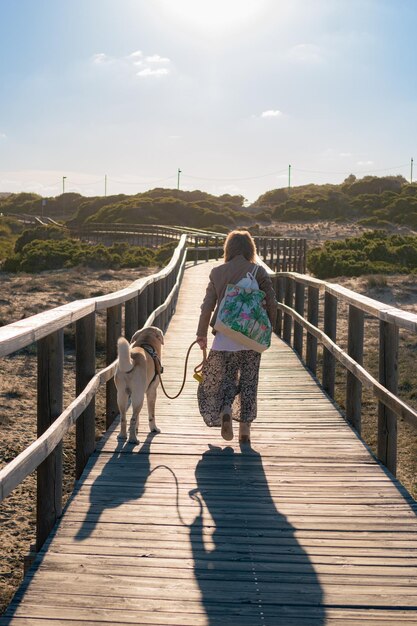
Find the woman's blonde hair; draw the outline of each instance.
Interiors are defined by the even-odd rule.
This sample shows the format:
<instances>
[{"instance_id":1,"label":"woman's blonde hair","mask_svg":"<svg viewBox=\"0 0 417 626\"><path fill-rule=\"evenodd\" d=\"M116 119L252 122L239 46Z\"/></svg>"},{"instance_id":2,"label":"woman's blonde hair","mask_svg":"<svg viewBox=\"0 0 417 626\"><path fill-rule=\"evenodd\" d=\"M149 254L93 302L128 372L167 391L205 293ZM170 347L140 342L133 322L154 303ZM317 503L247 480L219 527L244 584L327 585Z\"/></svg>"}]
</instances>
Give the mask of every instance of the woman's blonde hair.
<instances>
[{"instance_id":1,"label":"woman's blonde hair","mask_svg":"<svg viewBox=\"0 0 417 626\"><path fill-rule=\"evenodd\" d=\"M255 262L257 252L255 243L250 233L244 230L233 230L227 236L224 245L224 259L226 263L235 257L235 256L242 255L250 262Z\"/></svg>"}]
</instances>

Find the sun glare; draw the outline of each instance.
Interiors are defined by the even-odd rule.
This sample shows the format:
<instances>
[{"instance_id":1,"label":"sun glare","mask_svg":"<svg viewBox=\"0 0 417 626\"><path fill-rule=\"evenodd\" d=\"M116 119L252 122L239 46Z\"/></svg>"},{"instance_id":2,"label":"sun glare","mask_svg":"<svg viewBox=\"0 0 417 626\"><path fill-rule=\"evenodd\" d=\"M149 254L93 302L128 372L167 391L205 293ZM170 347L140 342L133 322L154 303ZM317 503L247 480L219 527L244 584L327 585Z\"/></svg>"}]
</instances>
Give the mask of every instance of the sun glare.
<instances>
[{"instance_id":1,"label":"sun glare","mask_svg":"<svg viewBox=\"0 0 417 626\"><path fill-rule=\"evenodd\" d=\"M267 4L267 0L159 0L159 5L167 17L168 15L184 24L188 24L190 27L208 31L216 31L229 30L240 27L256 18L262 14Z\"/></svg>"}]
</instances>

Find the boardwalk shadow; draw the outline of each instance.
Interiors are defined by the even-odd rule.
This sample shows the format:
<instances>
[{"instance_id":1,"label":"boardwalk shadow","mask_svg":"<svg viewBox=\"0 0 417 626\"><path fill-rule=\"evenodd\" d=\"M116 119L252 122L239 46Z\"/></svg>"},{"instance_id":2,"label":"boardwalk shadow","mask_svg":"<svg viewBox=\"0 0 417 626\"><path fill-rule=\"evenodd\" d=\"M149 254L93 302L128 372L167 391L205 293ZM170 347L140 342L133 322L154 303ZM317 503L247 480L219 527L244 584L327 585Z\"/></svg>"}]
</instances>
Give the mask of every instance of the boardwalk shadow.
<instances>
[{"instance_id":1,"label":"boardwalk shadow","mask_svg":"<svg viewBox=\"0 0 417 626\"><path fill-rule=\"evenodd\" d=\"M75 540L82 541L91 536L99 522L103 512L108 509L116 508L127 502L140 499L144 495L147 481L151 474L150 463L150 450L152 441L157 433L149 433L138 451L134 450L134 454L128 454L133 448L132 443L118 442L116 449L102 469L101 473L96 479L91 487L89 502L89 507L82 524L75 536Z\"/></svg>"},{"instance_id":2,"label":"boardwalk shadow","mask_svg":"<svg viewBox=\"0 0 417 626\"><path fill-rule=\"evenodd\" d=\"M271 495L260 454L249 448L237 453L231 448L224 449L212 447L201 457L196 469L196 478L198 487L193 496L206 506L213 522L200 512L191 526L190 537L194 561L195 576L200 588L209 626L258 626L289 626L320 626L325 624L325 613L322 607L322 591L314 569L306 553L296 540L293 527L277 509ZM207 547L212 532L211 541L214 546Z\"/></svg>"}]
</instances>

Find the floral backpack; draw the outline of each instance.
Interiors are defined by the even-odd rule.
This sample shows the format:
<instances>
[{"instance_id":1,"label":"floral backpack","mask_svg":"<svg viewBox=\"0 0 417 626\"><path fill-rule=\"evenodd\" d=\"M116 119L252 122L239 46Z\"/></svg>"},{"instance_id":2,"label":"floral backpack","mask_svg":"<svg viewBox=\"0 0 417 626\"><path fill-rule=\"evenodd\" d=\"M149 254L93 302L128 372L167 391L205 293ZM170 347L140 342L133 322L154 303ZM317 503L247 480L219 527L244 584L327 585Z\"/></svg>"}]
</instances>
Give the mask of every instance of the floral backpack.
<instances>
[{"instance_id":1,"label":"floral backpack","mask_svg":"<svg viewBox=\"0 0 417 626\"><path fill-rule=\"evenodd\" d=\"M258 352L262 352L270 346L272 329L268 315L262 304L266 294L259 287L256 277L259 266L255 265L253 271L248 273L236 284L228 284L223 298L220 304L215 324L214 329L235 340L247 347Z\"/></svg>"}]
</instances>

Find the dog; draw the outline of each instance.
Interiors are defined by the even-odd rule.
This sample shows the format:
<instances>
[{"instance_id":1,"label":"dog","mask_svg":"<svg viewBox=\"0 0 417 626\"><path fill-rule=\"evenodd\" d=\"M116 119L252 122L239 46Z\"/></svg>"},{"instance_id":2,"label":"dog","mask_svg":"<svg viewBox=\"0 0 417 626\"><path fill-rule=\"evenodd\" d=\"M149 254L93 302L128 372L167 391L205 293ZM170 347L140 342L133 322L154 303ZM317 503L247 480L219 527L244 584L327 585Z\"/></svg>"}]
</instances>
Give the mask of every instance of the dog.
<instances>
[{"instance_id":1,"label":"dog","mask_svg":"<svg viewBox=\"0 0 417 626\"><path fill-rule=\"evenodd\" d=\"M117 401L121 417L119 439L127 439L127 425L126 414L130 398L132 406L132 416L130 421L128 442L138 444L138 436L139 414L143 405L145 394L147 399L150 432L160 433L160 429L156 427L155 410L156 397L159 380L157 373L160 368L160 362L164 337L162 332L159 328L151 326L136 332L133 336L130 344L123 336L118 339L118 362L114 378L117 391Z\"/></svg>"}]
</instances>

